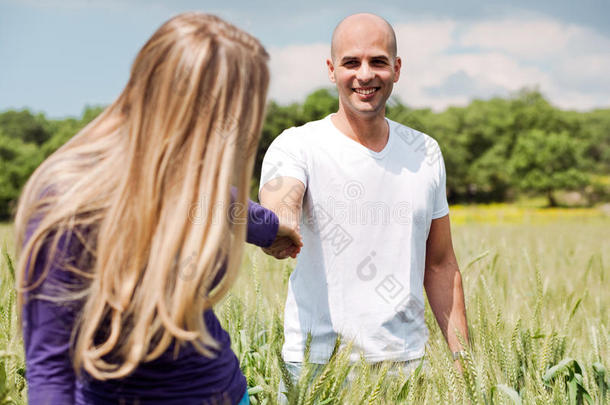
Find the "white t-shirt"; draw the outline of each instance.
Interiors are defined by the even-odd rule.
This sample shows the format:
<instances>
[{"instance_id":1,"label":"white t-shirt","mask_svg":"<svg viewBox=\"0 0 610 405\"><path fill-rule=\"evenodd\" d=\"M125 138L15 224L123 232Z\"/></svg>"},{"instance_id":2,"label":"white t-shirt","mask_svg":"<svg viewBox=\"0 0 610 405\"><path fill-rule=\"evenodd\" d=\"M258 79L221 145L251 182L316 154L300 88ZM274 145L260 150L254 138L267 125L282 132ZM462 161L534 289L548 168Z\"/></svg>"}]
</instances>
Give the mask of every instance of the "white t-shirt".
<instances>
[{"instance_id":1,"label":"white t-shirt","mask_svg":"<svg viewBox=\"0 0 610 405\"><path fill-rule=\"evenodd\" d=\"M286 176L298 179L306 185L301 220L301 231L304 244L289 282L284 324L285 338L282 354L285 361L303 362L308 332L312 335L310 361L314 363L327 363L339 333L343 344L353 342L351 361L357 361L361 354L370 362L389 360L404 361L423 356L428 335L424 319L423 285L426 241L432 220L447 215L449 211L445 191L445 167L437 142L427 135L387 119L391 131L387 144L381 152L374 152L343 134L334 125L329 117L288 129L275 139L266 153L262 167L261 186L274 178Z\"/></svg>"}]
</instances>

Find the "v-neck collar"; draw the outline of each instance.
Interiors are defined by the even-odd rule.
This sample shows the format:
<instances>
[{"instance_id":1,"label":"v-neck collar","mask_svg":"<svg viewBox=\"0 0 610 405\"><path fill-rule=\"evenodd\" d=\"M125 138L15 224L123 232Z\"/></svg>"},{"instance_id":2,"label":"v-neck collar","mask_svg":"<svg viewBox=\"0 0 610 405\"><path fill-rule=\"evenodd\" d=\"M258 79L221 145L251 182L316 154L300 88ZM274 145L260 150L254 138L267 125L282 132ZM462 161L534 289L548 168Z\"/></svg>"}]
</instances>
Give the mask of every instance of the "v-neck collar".
<instances>
[{"instance_id":1,"label":"v-neck collar","mask_svg":"<svg viewBox=\"0 0 610 405\"><path fill-rule=\"evenodd\" d=\"M394 137L392 131L391 125L388 119L384 117L385 120L388 126L388 139L385 146L381 151L377 152L372 150L346 135L335 126L331 118L333 114L329 114L325 119L331 129L331 133L345 140L344 143L353 149L359 150L363 153L376 159L381 159L387 154L390 149Z\"/></svg>"}]
</instances>

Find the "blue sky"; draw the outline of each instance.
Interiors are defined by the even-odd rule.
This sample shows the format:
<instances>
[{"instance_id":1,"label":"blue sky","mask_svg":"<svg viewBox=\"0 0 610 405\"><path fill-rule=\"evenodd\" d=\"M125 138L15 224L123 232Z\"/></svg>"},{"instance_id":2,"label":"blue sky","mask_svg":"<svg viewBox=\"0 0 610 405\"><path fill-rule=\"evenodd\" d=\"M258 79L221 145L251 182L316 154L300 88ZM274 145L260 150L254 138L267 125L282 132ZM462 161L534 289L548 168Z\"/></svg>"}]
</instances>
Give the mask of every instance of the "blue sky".
<instances>
[{"instance_id":1,"label":"blue sky","mask_svg":"<svg viewBox=\"0 0 610 405\"><path fill-rule=\"evenodd\" d=\"M194 10L215 13L258 37L271 53L270 65L272 77L269 97L282 103L302 101L306 94L319 87L330 86L325 69L332 29L341 18L354 12L369 11L383 16L393 24L397 32L399 52L403 59L403 72L393 94L410 106L441 110L450 105L465 105L472 99L507 95L525 86L539 88L551 102L562 108L584 110L610 106L610 1L532 1L514 0L510 2L474 0L450 1L387 1L375 6L369 1L245 2L110 0L0 0L0 111L12 108L27 108L54 117L79 116L85 105L108 104L117 96L127 81L130 66L137 51L160 24L180 11Z\"/></svg>"}]
</instances>

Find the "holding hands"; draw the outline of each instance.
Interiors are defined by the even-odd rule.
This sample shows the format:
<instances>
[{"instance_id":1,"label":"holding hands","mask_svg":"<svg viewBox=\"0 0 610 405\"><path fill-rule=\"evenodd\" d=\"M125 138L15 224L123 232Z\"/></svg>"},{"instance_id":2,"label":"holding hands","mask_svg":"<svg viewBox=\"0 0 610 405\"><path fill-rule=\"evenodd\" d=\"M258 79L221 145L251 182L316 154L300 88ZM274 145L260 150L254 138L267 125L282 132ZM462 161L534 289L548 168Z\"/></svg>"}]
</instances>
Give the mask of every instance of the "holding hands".
<instances>
[{"instance_id":1,"label":"holding hands","mask_svg":"<svg viewBox=\"0 0 610 405\"><path fill-rule=\"evenodd\" d=\"M272 245L266 248L262 248L265 253L278 259L284 259L288 257L296 258L303 245L298 225L289 224L280 217L280 221L277 235Z\"/></svg>"}]
</instances>

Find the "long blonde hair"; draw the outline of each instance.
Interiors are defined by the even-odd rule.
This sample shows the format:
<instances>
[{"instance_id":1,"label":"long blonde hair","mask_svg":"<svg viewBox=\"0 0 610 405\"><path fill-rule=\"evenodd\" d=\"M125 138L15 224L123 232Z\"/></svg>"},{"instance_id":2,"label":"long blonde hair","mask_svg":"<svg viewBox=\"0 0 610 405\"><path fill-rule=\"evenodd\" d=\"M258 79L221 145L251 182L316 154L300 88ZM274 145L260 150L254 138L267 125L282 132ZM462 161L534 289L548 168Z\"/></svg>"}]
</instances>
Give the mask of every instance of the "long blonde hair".
<instances>
[{"instance_id":1,"label":"long blonde hair","mask_svg":"<svg viewBox=\"0 0 610 405\"><path fill-rule=\"evenodd\" d=\"M20 308L49 273L49 262L40 277L33 278L31 269L43 246L50 251L49 257L54 257L60 238L71 235L80 239L87 260L78 260L67 269L86 281L81 291L66 291L63 297L42 297L51 300L82 299L83 306L73 331L73 361L76 372L84 369L96 379L121 378L133 371L139 363L157 358L174 342L191 342L202 355L213 356L217 344L206 329L202 313L221 299L233 281L240 263L246 232L246 211L231 209L230 184L237 188L236 204L246 204L256 147L260 135L269 78L267 53L255 38L217 17L199 13L183 13L164 23L140 50L133 64L129 81L119 97L103 113L45 161L30 178L21 196L16 217L17 245L20 249L17 282ZM195 206L201 210L196 222L188 214ZM219 272L226 258L226 273ZM217 278L222 280L214 287Z\"/></svg>"}]
</instances>

